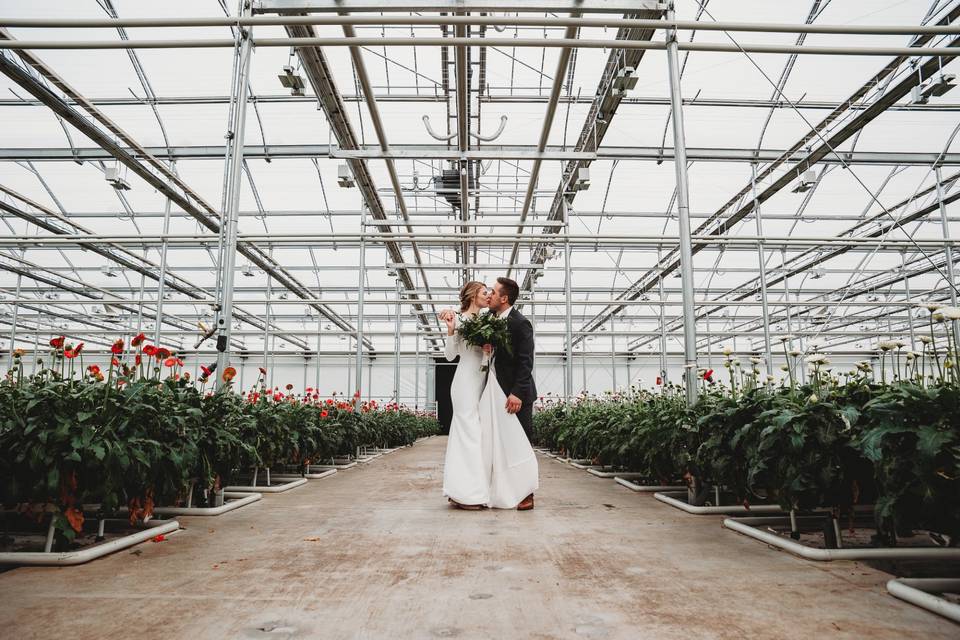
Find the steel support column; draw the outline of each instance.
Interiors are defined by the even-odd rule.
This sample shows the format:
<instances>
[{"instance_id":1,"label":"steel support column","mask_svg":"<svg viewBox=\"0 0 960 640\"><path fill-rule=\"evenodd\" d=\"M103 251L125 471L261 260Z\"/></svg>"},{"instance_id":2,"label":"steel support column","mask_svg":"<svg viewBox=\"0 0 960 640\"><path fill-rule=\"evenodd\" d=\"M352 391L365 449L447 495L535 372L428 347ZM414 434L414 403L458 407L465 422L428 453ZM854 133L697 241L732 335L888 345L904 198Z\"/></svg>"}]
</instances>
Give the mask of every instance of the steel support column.
<instances>
[{"instance_id":1,"label":"steel support column","mask_svg":"<svg viewBox=\"0 0 960 640\"><path fill-rule=\"evenodd\" d=\"M667 34L667 57L671 97L671 109L674 143L676 152L674 161L676 173L679 232L680 264L682 289L684 338L685 382L687 403L692 406L696 402L698 393L697 381L696 320L694 304L694 276L693 272L691 232L689 209L689 190L679 69L677 33L675 29L668 29ZM667 11L667 19L672 20L675 16L674 6L672 1Z\"/></svg>"},{"instance_id":2,"label":"steel support column","mask_svg":"<svg viewBox=\"0 0 960 640\"><path fill-rule=\"evenodd\" d=\"M396 280L396 294L395 317L394 366L394 387L393 391L394 401L400 403L400 349L401 345L400 338L401 328L400 281L398 277Z\"/></svg>"},{"instance_id":3,"label":"steel support column","mask_svg":"<svg viewBox=\"0 0 960 640\"><path fill-rule=\"evenodd\" d=\"M9 368L12 369L14 365L14 353L17 334L18 323L19 303L14 303L13 308L11 327L10 342L9 351L10 355L9 359L10 361ZM21 296L21 292L22 274L17 274L17 283L15 293L15 299L19 300ZM36 359L36 352L33 357Z\"/></svg>"},{"instance_id":4,"label":"steel support column","mask_svg":"<svg viewBox=\"0 0 960 640\"><path fill-rule=\"evenodd\" d=\"M357 306L358 312L357 323L355 377L354 394L361 393L363 377L363 337L364 303L366 283L365 279L366 275L366 241L362 237L360 243L359 267L358 271L359 275ZM360 412L360 401L355 402L355 411Z\"/></svg>"},{"instance_id":5,"label":"steel support column","mask_svg":"<svg viewBox=\"0 0 960 640\"><path fill-rule=\"evenodd\" d=\"M163 301L165 293L165 283L167 267L168 243L166 237L169 233L171 209L171 201L168 197L165 202L163 225L163 231L164 239L161 246L160 267L158 282L154 342L156 344L160 344L160 338L163 313ZM171 171L175 170L175 162L171 162Z\"/></svg>"},{"instance_id":6,"label":"steel support column","mask_svg":"<svg viewBox=\"0 0 960 640\"><path fill-rule=\"evenodd\" d=\"M758 269L763 320L762 322L765 345L764 355L767 375L773 375L773 372L770 329L765 258L762 238L757 242L758 264ZM751 164L751 191L754 202L754 215L758 239L763 237L763 232L760 203L756 201L757 194L756 189L756 164Z\"/></svg>"},{"instance_id":7,"label":"steel support column","mask_svg":"<svg viewBox=\"0 0 960 640\"><path fill-rule=\"evenodd\" d=\"M565 200L561 205L564 225L564 285L565 307L565 351L566 355L564 369L564 390L565 400L569 402L571 398L573 389L572 352L573 341L572 332L571 249L569 238L570 223L569 218L569 210Z\"/></svg>"},{"instance_id":8,"label":"steel support column","mask_svg":"<svg viewBox=\"0 0 960 640\"><path fill-rule=\"evenodd\" d=\"M944 238L950 238L950 229L948 221L942 183L942 170L938 164L935 169L936 190L942 230ZM946 260L946 272L949 282L947 283L950 297L951 304L954 308L958 305L957 286L957 282L955 277L952 246L948 244L944 248L944 252ZM955 320L952 322L953 333L954 337L960 335L960 321ZM956 344L951 346L956 349Z\"/></svg>"},{"instance_id":9,"label":"steel support column","mask_svg":"<svg viewBox=\"0 0 960 640\"><path fill-rule=\"evenodd\" d=\"M218 352L217 363L217 388L223 384L223 373L230 360L230 336L233 320L233 294L237 248L237 238L241 180L243 161L243 148L249 81L252 35L249 30L237 28L238 54L236 74L233 79L233 92L236 102L230 127L226 163L225 208L220 229L219 286L217 290L216 347ZM250 9L248 4L243 13L249 15ZM269 330L269 320L265 324L265 330Z\"/></svg>"}]
</instances>

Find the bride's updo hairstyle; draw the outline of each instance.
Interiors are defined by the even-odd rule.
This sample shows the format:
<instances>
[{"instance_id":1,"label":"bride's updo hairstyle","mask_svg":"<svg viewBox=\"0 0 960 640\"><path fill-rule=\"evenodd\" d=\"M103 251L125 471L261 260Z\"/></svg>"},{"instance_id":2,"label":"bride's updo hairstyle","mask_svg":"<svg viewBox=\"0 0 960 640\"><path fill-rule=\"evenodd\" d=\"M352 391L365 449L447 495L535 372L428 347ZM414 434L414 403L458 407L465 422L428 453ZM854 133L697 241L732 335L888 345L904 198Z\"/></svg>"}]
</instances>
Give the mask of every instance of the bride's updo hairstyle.
<instances>
[{"instance_id":1,"label":"bride's updo hairstyle","mask_svg":"<svg viewBox=\"0 0 960 640\"><path fill-rule=\"evenodd\" d=\"M475 297L487 287L484 283L476 281L469 281L463 285L460 291L459 296L461 304L461 312L467 311L472 303Z\"/></svg>"}]
</instances>

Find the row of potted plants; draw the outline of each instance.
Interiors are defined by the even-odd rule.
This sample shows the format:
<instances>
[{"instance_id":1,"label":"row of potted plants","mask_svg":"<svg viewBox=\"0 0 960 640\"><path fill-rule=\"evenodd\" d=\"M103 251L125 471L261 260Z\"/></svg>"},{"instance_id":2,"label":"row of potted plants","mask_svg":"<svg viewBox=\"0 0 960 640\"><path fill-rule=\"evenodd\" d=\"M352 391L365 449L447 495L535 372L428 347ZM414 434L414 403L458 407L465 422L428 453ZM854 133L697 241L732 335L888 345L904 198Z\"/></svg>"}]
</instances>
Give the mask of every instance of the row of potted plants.
<instances>
[{"instance_id":1,"label":"row of potted plants","mask_svg":"<svg viewBox=\"0 0 960 640\"><path fill-rule=\"evenodd\" d=\"M534 418L535 439L542 446L601 464L643 473L657 484L672 484L682 477L696 491L703 485L721 486L746 504L768 500L787 510L833 509L835 515L851 514L855 505L874 504L879 543L895 545L897 533L922 528L945 534L954 546L960 539L960 381L955 374L956 343L948 328L946 352L930 352L926 339L924 356L934 368L933 377L920 372L919 354L896 359L894 376L876 375L869 362L858 363L854 370L835 376L827 356L817 352L804 358L809 369L808 382L800 384L791 376L778 383L760 378L757 362L742 368L730 354L724 363L729 373L729 384L715 380L713 371L701 371L702 391L696 404L688 409L681 387L669 385L655 391L634 389L627 393L608 393L601 397L582 396L571 402L542 398ZM884 342L879 349L880 358L893 358L901 348Z\"/></svg>"},{"instance_id":2,"label":"row of potted plants","mask_svg":"<svg viewBox=\"0 0 960 640\"><path fill-rule=\"evenodd\" d=\"M239 393L232 388L235 370L228 366L220 376L224 384L212 390L212 371L206 369L198 381L182 370L183 362L170 350L148 344L142 334L131 341L132 352L125 350L122 341L114 343L112 362L103 370L98 365L83 366L83 344L70 345L60 336L50 341L50 356L35 375L25 376L19 351L14 353L14 365L0 385L0 503L40 518L52 508L58 535L69 541L82 530L84 505L99 504L105 514L128 506L131 521L151 515L154 504L184 503L190 490L196 491L194 505L253 468L303 467L355 452L358 446L402 446L438 431L435 417L394 404L361 403L358 394L352 399L322 398L313 388L302 393L265 387L263 373L249 393Z\"/></svg>"}]
</instances>

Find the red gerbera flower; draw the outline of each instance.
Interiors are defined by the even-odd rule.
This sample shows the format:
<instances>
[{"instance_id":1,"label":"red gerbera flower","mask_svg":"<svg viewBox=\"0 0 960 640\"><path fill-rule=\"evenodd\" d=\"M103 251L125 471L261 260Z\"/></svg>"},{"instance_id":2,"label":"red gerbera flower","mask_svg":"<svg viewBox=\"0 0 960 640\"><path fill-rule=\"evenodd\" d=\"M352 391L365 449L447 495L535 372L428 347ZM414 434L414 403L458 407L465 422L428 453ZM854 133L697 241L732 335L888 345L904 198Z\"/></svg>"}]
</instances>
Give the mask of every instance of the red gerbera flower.
<instances>
[{"instance_id":1,"label":"red gerbera flower","mask_svg":"<svg viewBox=\"0 0 960 640\"><path fill-rule=\"evenodd\" d=\"M658 385L662 385L662 378L661 376L657 376L656 380L656 384Z\"/></svg>"},{"instance_id":2,"label":"red gerbera flower","mask_svg":"<svg viewBox=\"0 0 960 640\"><path fill-rule=\"evenodd\" d=\"M284 395L278 392L274 394L273 399L277 402L282 401Z\"/></svg>"},{"instance_id":3,"label":"red gerbera flower","mask_svg":"<svg viewBox=\"0 0 960 640\"><path fill-rule=\"evenodd\" d=\"M293 385L290 383L288 383L285 388L286 388L287 391L291 391L293 389Z\"/></svg>"},{"instance_id":4,"label":"red gerbera flower","mask_svg":"<svg viewBox=\"0 0 960 640\"><path fill-rule=\"evenodd\" d=\"M101 372L99 371L101 371L99 366L94 364L87 367L88 372L92 375L95 376Z\"/></svg>"},{"instance_id":5,"label":"red gerbera flower","mask_svg":"<svg viewBox=\"0 0 960 640\"><path fill-rule=\"evenodd\" d=\"M84 342L80 342L74 349L74 353L78 355L80 354L84 346Z\"/></svg>"},{"instance_id":6,"label":"red gerbera flower","mask_svg":"<svg viewBox=\"0 0 960 640\"><path fill-rule=\"evenodd\" d=\"M328 405L332 405L334 404L334 400L332 398L328 398L326 401L327 406Z\"/></svg>"},{"instance_id":7,"label":"red gerbera flower","mask_svg":"<svg viewBox=\"0 0 960 640\"><path fill-rule=\"evenodd\" d=\"M137 347L141 345L146 339L146 335L142 332L141 332L131 340L131 346Z\"/></svg>"},{"instance_id":8,"label":"red gerbera flower","mask_svg":"<svg viewBox=\"0 0 960 640\"><path fill-rule=\"evenodd\" d=\"M172 357L168 357L164 362L164 366L168 367L172 367L178 364L177 358Z\"/></svg>"},{"instance_id":9,"label":"red gerbera flower","mask_svg":"<svg viewBox=\"0 0 960 640\"><path fill-rule=\"evenodd\" d=\"M116 355L122 354L124 347L124 343L123 339L118 339L111 347L111 352Z\"/></svg>"},{"instance_id":10,"label":"red gerbera flower","mask_svg":"<svg viewBox=\"0 0 960 640\"><path fill-rule=\"evenodd\" d=\"M166 348L161 347L157 349L155 356L158 361L168 358L171 354L170 350Z\"/></svg>"},{"instance_id":11,"label":"red gerbera flower","mask_svg":"<svg viewBox=\"0 0 960 640\"><path fill-rule=\"evenodd\" d=\"M353 396L355 398L360 398L361 394L361 393L358 389Z\"/></svg>"},{"instance_id":12,"label":"red gerbera flower","mask_svg":"<svg viewBox=\"0 0 960 640\"><path fill-rule=\"evenodd\" d=\"M49 341L50 346L56 349L60 349L64 346L65 336L61 336L53 338Z\"/></svg>"},{"instance_id":13,"label":"red gerbera flower","mask_svg":"<svg viewBox=\"0 0 960 640\"><path fill-rule=\"evenodd\" d=\"M320 414L321 417L324 418L328 417L328 415L329 415L327 410L322 410Z\"/></svg>"},{"instance_id":14,"label":"red gerbera flower","mask_svg":"<svg viewBox=\"0 0 960 640\"><path fill-rule=\"evenodd\" d=\"M120 366L120 361L116 358L112 358L111 361L111 365L114 366Z\"/></svg>"},{"instance_id":15,"label":"red gerbera flower","mask_svg":"<svg viewBox=\"0 0 960 640\"><path fill-rule=\"evenodd\" d=\"M262 375L266 375L267 371L268 370L264 367L259 367L260 374Z\"/></svg>"},{"instance_id":16,"label":"red gerbera flower","mask_svg":"<svg viewBox=\"0 0 960 640\"><path fill-rule=\"evenodd\" d=\"M205 366L201 365L200 370L201 368L202 379L204 379L209 378L212 373L212 370Z\"/></svg>"},{"instance_id":17,"label":"red gerbera flower","mask_svg":"<svg viewBox=\"0 0 960 640\"><path fill-rule=\"evenodd\" d=\"M72 359L76 357L77 355L76 350L72 348L68 348L64 350L64 357L68 359Z\"/></svg>"},{"instance_id":18,"label":"red gerbera flower","mask_svg":"<svg viewBox=\"0 0 960 640\"><path fill-rule=\"evenodd\" d=\"M230 382L235 377L236 373L236 369L232 367L228 367L224 369L222 374L222 378L224 382Z\"/></svg>"},{"instance_id":19,"label":"red gerbera flower","mask_svg":"<svg viewBox=\"0 0 960 640\"><path fill-rule=\"evenodd\" d=\"M142 361L142 358L140 354L137 354L135 357L135 363L137 366L141 365Z\"/></svg>"},{"instance_id":20,"label":"red gerbera flower","mask_svg":"<svg viewBox=\"0 0 960 640\"><path fill-rule=\"evenodd\" d=\"M712 381L712 378L714 371L713 369L708 369L708 370L704 372L703 379L707 381Z\"/></svg>"},{"instance_id":21,"label":"red gerbera flower","mask_svg":"<svg viewBox=\"0 0 960 640\"><path fill-rule=\"evenodd\" d=\"M153 357L157 354L158 348L154 345L147 344L142 347L142 352L149 357Z\"/></svg>"}]
</instances>

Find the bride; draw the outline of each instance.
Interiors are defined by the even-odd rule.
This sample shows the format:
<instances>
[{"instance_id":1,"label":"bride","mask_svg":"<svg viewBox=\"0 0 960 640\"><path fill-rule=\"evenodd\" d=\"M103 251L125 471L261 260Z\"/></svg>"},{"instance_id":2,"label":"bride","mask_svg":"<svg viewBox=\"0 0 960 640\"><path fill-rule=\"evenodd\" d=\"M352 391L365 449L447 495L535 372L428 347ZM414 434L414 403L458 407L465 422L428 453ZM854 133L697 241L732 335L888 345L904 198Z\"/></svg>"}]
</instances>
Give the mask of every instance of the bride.
<instances>
[{"instance_id":1,"label":"bride","mask_svg":"<svg viewBox=\"0 0 960 640\"><path fill-rule=\"evenodd\" d=\"M486 507L513 509L534 493L538 482L538 466L533 450L516 415L507 412L505 394L492 373L495 368L491 362L488 372L481 371L483 350L462 341L456 332L458 320L476 316L485 310L491 299L491 294L483 283L472 281L465 284L460 291L461 310L458 314L449 313L440 314L448 329L444 355L448 361L461 357L450 390L453 413L445 458L443 492L453 505L462 509L475 510Z\"/></svg>"}]
</instances>

